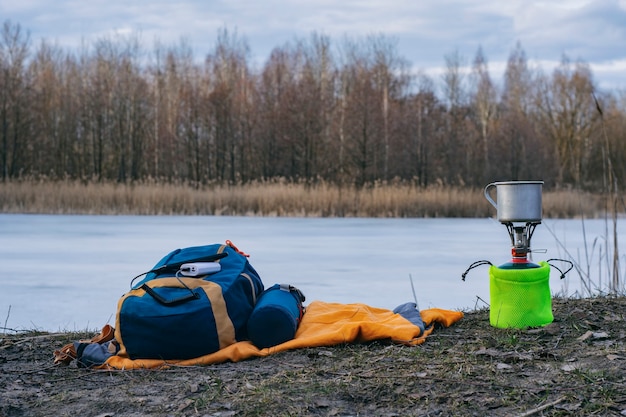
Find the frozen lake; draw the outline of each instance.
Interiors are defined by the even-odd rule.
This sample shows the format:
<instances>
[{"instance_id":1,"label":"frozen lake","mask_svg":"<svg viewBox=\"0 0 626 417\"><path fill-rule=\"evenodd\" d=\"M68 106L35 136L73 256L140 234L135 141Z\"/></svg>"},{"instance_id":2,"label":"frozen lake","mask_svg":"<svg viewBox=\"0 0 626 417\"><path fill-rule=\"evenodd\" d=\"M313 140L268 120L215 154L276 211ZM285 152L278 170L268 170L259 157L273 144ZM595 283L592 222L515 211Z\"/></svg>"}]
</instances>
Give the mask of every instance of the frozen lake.
<instances>
[{"instance_id":1,"label":"frozen lake","mask_svg":"<svg viewBox=\"0 0 626 417\"><path fill-rule=\"evenodd\" d=\"M347 303L357 302L390 309L414 299L410 279L411 275L420 308L472 309L489 301L488 267L484 266L471 271L463 283L460 276L472 262L485 259L497 265L510 260L510 241L505 227L493 219L336 219L187 216L122 216L18 215L0 214L0 283L0 334L3 327L11 330L36 329L48 331L98 329L107 322L114 324L117 301L129 289L131 278L149 269L168 252L177 248L223 242L229 239L242 250L250 254L250 262L259 273L266 287L276 283L289 283L301 289L309 300ZM581 220L547 220L536 228L532 241L535 261L568 257L558 242L562 243L573 257L584 257L585 247L591 250L594 239L605 248L606 224L602 219L584 221L587 245L583 237ZM551 276L551 292L570 295L582 290L579 276L573 271L562 281L553 269ZM606 266L598 260L597 246L590 263L593 271L605 271ZM619 224L621 236L624 230L623 224Z\"/></svg>"}]
</instances>

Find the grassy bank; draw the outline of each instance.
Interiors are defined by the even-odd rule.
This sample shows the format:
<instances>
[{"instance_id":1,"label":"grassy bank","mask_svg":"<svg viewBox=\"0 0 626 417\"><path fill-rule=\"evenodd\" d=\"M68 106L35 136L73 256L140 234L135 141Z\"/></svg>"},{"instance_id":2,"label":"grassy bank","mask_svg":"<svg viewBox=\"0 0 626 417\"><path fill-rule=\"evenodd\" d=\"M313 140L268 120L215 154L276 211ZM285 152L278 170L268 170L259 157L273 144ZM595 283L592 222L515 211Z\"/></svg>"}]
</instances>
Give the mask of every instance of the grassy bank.
<instances>
[{"instance_id":1,"label":"grassy bank","mask_svg":"<svg viewBox=\"0 0 626 417\"><path fill-rule=\"evenodd\" d=\"M468 312L462 320L448 328L436 329L423 345L412 347L391 344L385 341L299 349L241 362L217 364L212 366L111 372L84 370L74 363L67 367L52 366L52 352L65 344L94 334L34 334L0 335L0 415L5 416L203 416L501 416L623 416L626 412L626 368L624 327L625 297L575 300L553 300L554 322L538 329L497 329L490 326L488 310Z\"/></svg>"},{"instance_id":2,"label":"grassy bank","mask_svg":"<svg viewBox=\"0 0 626 417\"><path fill-rule=\"evenodd\" d=\"M495 211L484 198L482 189L435 186L424 188L409 184L393 183L388 184L378 183L362 188L324 184L310 185L280 181L260 182L241 185L218 185L195 187L184 184L156 183L125 184L69 181L10 181L0 183L0 211L4 213L181 215L226 215L326 217L492 217ZM543 214L545 218L598 217L603 213L603 196L573 191L545 191L543 197Z\"/></svg>"}]
</instances>

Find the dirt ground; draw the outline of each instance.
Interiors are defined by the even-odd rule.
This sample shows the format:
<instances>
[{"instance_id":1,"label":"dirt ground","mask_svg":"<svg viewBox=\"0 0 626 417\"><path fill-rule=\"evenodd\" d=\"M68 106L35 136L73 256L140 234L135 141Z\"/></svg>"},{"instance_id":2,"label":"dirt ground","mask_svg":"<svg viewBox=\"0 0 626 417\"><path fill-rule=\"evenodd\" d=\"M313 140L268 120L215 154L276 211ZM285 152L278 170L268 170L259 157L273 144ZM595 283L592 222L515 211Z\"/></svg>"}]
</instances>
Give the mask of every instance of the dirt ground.
<instances>
[{"instance_id":1,"label":"dirt ground","mask_svg":"<svg viewBox=\"0 0 626 417\"><path fill-rule=\"evenodd\" d=\"M626 415L626 327L624 321L626 297L554 301L555 322L539 329L496 329L490 326L487 310L468 312L461 321L449 328L438 329L419 347L409 347L380 342L295 350L260 359L202 367L110 372L52 365L52 352L68 342L93 335L81 334L0 334L0 416L300 416L473 416L553 416Z\"/></svg>"}]
</instances>

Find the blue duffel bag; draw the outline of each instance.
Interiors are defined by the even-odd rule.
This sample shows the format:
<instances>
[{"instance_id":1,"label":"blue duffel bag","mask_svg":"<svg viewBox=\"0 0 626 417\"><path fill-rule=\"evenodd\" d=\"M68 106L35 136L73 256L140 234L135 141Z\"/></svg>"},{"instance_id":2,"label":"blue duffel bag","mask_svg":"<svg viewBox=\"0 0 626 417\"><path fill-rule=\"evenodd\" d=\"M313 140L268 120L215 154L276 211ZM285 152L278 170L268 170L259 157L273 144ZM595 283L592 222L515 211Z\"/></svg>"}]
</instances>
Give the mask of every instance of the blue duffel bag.
<instances>
[{"instance_id":1,"label":"blue duffel bag","mask_svg":"<svg viewBox=\"0 0 626 417\"><path fill-rule=\"evenodd\" d=\"M115 336L120 345L119 355L135 359L189 359L215 352L238 341L247 340L247 322L264 287L258 274L248 261L247 256L238 250L230 241L226 243L178 249L168 254L118 301Z\"/></svg>"},{"instance_id":2,"label":"blue duffel bag","mask_svg":"<svg viewBox=\"0 0 626 417\"><path fill-rule=\"evenodd\" d=\"M274 346L294 338L298 327L304 313L303 301L305 301L305 297L301 291L291 285L283 284L275 284L262 293L248 321L248 335L251 342L259 348L264 348Z\"/></svg>"}]
</instances>

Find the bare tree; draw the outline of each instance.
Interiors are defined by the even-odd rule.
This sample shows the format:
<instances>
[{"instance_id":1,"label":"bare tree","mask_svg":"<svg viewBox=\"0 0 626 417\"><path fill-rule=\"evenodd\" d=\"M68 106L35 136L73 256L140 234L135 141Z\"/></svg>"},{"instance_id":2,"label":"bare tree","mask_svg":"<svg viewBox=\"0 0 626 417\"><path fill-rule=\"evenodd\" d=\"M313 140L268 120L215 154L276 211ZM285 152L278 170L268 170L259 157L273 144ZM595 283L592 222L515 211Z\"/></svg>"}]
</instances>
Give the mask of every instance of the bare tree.
<instances>
[{"instance_id":1,"label":"bare tree","mask_svg":"<svg viewBox=\"0 0 626 417\"><path fill-rule=\"evenodd\" d=\"M282 113L282 108L286 92L290 85L291 72L289 66L289 52L283 48L275 48L272 52L262 71L258 85L259 107L257 111L259 115L259 123L258 136L260 150L261 170L263 178L269 178L287 175L283 164L285 151L282 138L285 133L285 119L287 115Z\"/></svg>"},{"instance_id":2,"label":"bare tree","mask_svg":"<svg viewBox=\"0 0 626 417\"><path fill-rule=\"evenodd\" d=\"M29 51L29 35L23 32L19 24L14 25L8 20L3 23L0 38L0 168L3 180L19 175L22 168L22 156L25 151L28 138L26 131L28 127L27 119L29 114L28 108L30 87L24 70Z\"/></svg>"},{"instance_id":3,"label":"bare tree","mask_svg":"<svg viewBox=\"0 0 626 417\"><path fill-rule=\"evenodd\" d=\"M464 127L467 111L465 80L462 70L463 66L463 59L457 49L455 51L445 56L446 70L443 75L443 86L445 99L448 109L444 140L439 150L440 156L444 162L442 166L446 174L440 176L451 183L457 183L462 180L463 174L469 170L470 162L471 138L467 136L467 131Z\"/></svg>"},{"instance_id":4,"label":"bare tree","mask_svg":"<svg viewBox=\"0 0 626 417\"><path fill-rule=\"evenodd\" d=\"M250 139L248 135L250 122L245 111L251 104L249 100L253 97L250 93L251 77L249 73L248 62L249 48L247 42L236 34L231 34L225 29L221 29L218 34L217 44L213 53L207 59L211 69L213 85L211 97L212 112L214 119L216 153L216 175L219 180L237 181L246 176L246 170L244 156L246 151L244 146Z\"/></svg>"},{"instance_id":5,"label":"bare tree","mask_svg":"<svg viewBox=\"0 0 626 417\"><path fill-rule=\"evenodd\" d=\"M573 65L565 55L559 66L554 71L550 80L544 77L539 80L536 102L538 113L538 121L545 130L552 144L559 166L557 182L562 183L572 183L577 186L581 186L590 156L589 151L592 147L592 129L597 116L593 99L594 85L589 65L579 61Z\"/></svg>"},{"instance_id":6,"label":"bare tree","mask_svg":"<svg viewBox=\"0 0 626 417\"><path fill-rule=\"evenodd\" d=\"M330 39L326 36L313 34L308 47L304 45L304 53L305 59L300 89L303 93L300 97L301 103L300 107L306 109L304 117L307 128L305 134L306 140L304 159L305 159L304 174L305 178L310 181L319 177L332 170L333 152L326 151L333 146L330 138L331 118L334 107L334 96L335 71L333 58L330 49Z\"/></svg>"},{"instance_id":7,"label":"bare tree","mask_svg":"<svg viewBox=\"0 0 626 417\"><path fill-rule=\"evenodd\" d=\"M377 148L380 144L378 138L381 112L378 100L374 101L370 97L381 97L376 94L371 56L365 45L353 41L345 40L343 56L344 62L339 71L343 74L339 77L343 82L348 81L347 85L342 86L342 90L346 93L342 105L344 110L342 126L342 134L345 141L346 163L344 172L352 177L358 186L373 181L376 177L376 169L380 152Z\"/></svg>"},{"instance_id":8,"label":"bare tree","mask_svg":"<svg viewBox=\"0 0 626 417\"><path fill-rule=\"evenodd\" d=\"M410 112L405 119L410 123L404 128L410 139L410 152L405 153L410 156L409 171L403 178L417 178L418 183L422 186L428 186L432 180L437 179L437 174L433 172L434 157L433 153L439 140L437 134L440 129L445 109L443 105L436 96L433 79L421 74L418 78L418 90L416 95L410 100L408 108Z\"/></svg>"},{"instance_id":9,"label":"bare tree","mask_svg":"<svg viewBox=\"0 0 626 417\"><path fill-rule=\"evenodd\" d=\"M500 122L498 132L498 139L494 146L495 157L493 161L499 161L492 166L492 171L494 178L505 178L514 180L523 179L546 179L550 178L549 172L556 163L552 158L553 153L546 150L546 146L537 135L533 118L535 110L533 99L536 86L534 73L529 67L527 57L519 41L509 55L504 76L504 85L500 103Z\"/></svg>"},{"instance_id":10,"label":"bare tree","mask_svg":"<svg viewBox=\"0 0 626 417\"><path fill-rule=\"evenodd\" d=\"M490 152L490 144L495 121L497 117L496 112L498 104L497 99L497 92L489 73L487 61L484 55L481 47L479 47L473 62L471 77L473 87L472 96L472 103L473 113L480 133L482 157L482 179L485 184L490 178L489 170Z\"/></svg>"},{"instance_id":11,"label":"bare tree","mask_svg":"<svg viewBox=\"0 0 626 417\"><path fill-rule=\"evenodd\" d=\"M33 150L31 157L34 169L31 173L51 175L64 175L66 169L68 153L65 137L62 138L59 128L59 122L65 115L62 111L60 90L62 81L58 79L60 69L58 69L60 50L51 46L44 41L38 49L29 67L30 77L32 77L32 89L33 101L31 105L35 127L33 140L38 144Z\"/></svg>"},{"instance_id":12,"label":"bare tree","mask_svg":"<svg viewBox=\"0 0 626 417\"><path fill-rule=\"evenodd\" d=\"M392 169L396 175L398 167L395 161L398 155L407 151L399 147L402 134L397 128L401 122L399 118L400 108L408 96L412 78L409 74L407 61L400 56L397 51L397 40L381 35L369 37L369 43L372 50L372 67L374 87L381 101L380 109L381 131L383 157L381 173L380 177L386 180L390 178ZM392 160L393 167L389 167Z\"/></svg>"}]
</instances>

